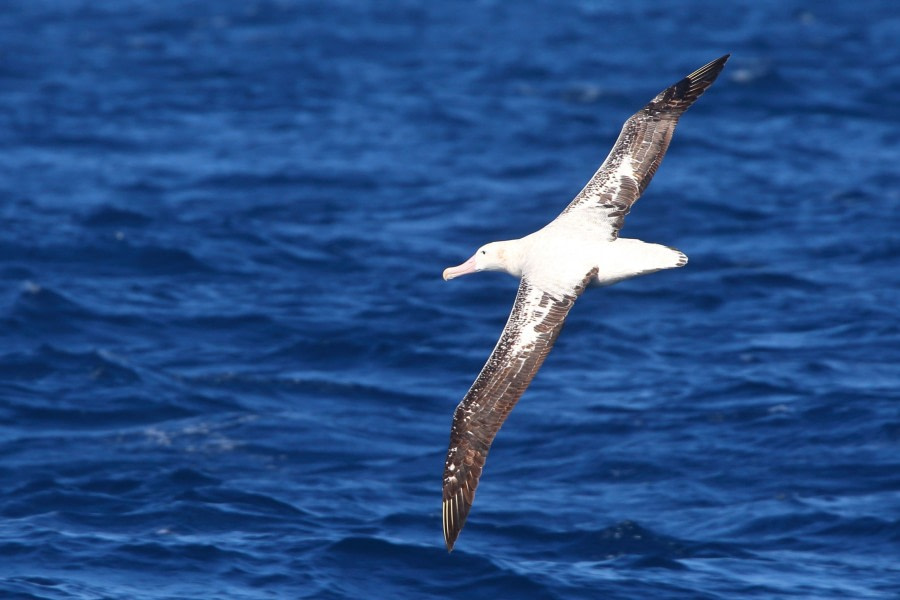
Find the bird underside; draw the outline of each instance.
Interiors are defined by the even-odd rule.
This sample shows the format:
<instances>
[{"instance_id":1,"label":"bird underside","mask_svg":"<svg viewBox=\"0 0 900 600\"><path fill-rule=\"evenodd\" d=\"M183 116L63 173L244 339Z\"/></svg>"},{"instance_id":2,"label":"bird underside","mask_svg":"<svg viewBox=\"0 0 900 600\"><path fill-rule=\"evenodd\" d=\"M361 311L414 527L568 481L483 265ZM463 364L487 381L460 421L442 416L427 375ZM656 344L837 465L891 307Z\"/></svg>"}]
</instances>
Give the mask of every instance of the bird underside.
<instances>
[{"instance_id":1,"label":"bird underside","mask_svg":"<svg viewBox=\"0 0 900 600\"><path fill-rule=\"evenodd\" d=\"M452 550L469 513L491 444L506 418L532 380L552 348L575 301L588 285L608 285L627 278L685 265L688 257L672 248L617 236L629 211L652 179L669 145L679 118L715 80L728 58L728 54L704 66L663 91L625 122L620 134L604 163L558 218L539 231L518 240L488 243L464 264L444 270L445 280L481 270L503 270L522 279L508 320L499 339L479 375L454 412L443 478L443 533L448 550Z\"/></svg>"}]
</instances>

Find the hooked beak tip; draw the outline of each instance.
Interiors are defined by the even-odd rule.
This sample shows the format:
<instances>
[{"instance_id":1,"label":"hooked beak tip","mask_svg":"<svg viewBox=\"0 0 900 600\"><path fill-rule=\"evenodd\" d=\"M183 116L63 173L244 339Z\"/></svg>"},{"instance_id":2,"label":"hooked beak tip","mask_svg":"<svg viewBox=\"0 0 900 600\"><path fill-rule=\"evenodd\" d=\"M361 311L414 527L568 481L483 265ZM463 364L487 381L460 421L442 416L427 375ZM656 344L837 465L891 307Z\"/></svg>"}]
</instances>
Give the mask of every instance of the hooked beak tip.
<instances>
[{"instance_id":1,"label":"hooked beak tip","mask_svg":"<svg viewBox=\"0 0 900 600\"><path fill-rule=\"evenodd\" d=\"M459 276L475 272L476 271L475 260L474 256L462 264L454 267L449 267L444 270L442 275L444 280L448 281Z\"/></svg>"}]
</instances>

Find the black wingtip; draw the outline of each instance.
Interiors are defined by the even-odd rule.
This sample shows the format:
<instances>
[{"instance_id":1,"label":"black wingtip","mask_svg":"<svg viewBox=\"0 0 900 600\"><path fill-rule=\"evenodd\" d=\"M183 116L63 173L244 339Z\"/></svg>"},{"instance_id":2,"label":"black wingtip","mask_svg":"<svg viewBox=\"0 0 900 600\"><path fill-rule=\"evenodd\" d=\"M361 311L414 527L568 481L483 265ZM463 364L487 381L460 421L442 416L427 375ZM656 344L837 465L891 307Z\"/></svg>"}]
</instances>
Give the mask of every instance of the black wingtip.
<instances>
[{"instance_id":1,"label":"black wingtip","mask_svg":"<svg viewBox=\"0 0 900 600\"><path fill-rule=\"evenodd\" d=\"M702 82L708 82L710 85L717 77L730 57L730 52L704 65L686 77L691 82L692 86Z\"/></svg>"},{"instance_id":2,"label":"black wingtip","mask_svg":"<svg viewBox=\"0 0 900 600\"><path fill-rule=\"evenodd\" d=\"M722 70L731 54L726 54L704 65L663 91L647 105L646 110L652 113L670 112L679 115L689 108L714 82Z\"/></svg>"},{"instance_id":3,"label":"black wingtip","mask_svg":"<svg viewBox=\"0 0 900 600\"><path fill-rule=\"evenodd\" d=\"M464 525L471 507L471 503L467 501L461 488L449 497L443 500L443 518L444 538L448 553L452 551L456 541Z\"/></svg>"}]
</instances>

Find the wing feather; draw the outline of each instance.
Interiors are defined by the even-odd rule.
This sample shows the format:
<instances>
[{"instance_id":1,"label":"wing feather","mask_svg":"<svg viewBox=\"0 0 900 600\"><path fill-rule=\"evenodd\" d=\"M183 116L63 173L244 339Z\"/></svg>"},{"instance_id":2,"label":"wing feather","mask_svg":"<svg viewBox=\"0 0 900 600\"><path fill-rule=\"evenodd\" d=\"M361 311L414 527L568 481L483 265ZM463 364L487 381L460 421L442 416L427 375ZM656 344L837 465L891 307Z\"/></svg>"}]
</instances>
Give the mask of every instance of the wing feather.
<instances>
[{"instance_id":1,"label":"wing feather","mask_svg":"<svg viewBox=\"0 0 900 600\"><path fill-rule=\"evenodd\" d=\"M446 545L451 550L468 516L489 449L502 424L541 366L560 333L565 319L576 299L596 273L594 268L570 294L557 298L533 286L523 277L511 313L497 344L471 388L454 412L443 480L443 526Z\"/></svg>"},{"instance_id":2,"label":"wing feather","mask_svg":"<svg viewBox=\"0 0 900 600\"><path fill-rule=\"evenodd\" d=\"M646 188L657 170L667 150L679 118L715 80L723 68L730 55L725 55L705 65L660 93L645 106L626 121L615 144L606 159L591 179L562 213L587 213L601 222L611 241L616 239L630 209Z\"/></svg>"}]
</instances>

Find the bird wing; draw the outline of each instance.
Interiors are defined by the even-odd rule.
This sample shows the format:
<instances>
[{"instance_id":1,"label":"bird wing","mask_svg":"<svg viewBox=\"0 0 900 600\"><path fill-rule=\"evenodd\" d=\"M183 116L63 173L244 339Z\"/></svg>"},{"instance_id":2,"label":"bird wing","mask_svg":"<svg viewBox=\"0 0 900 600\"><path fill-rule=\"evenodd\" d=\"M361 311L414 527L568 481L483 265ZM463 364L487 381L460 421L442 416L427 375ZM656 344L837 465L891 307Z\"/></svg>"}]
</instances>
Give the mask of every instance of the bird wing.
<instances>
[{"instance_id":1,"label":"bird wing","mask_svg":"<svg viewBox=\"0 0 900 600\"><path fill-rule=\"evenodd\" d=\"M443 526L446 545L451 551L473 503L475 491L491 444L502 424L541 366L561 331L565 319L574 302L597 272L595 267L571 293L558 298L534 286L526 279L522 278L511 313L498 342L474 383L454 412L443 479Z\"/></svg>"},{"instance_id":2,"label":"bird wing","mask_svg":"<svg viewBox=\"0 0 900 600\"><path fill-rule=\"evenodd\" d=\"M626 121L616 142L606 159L591 179L561 214L574 213L587 214L600 222L609 233L609 240L615 240L631 207L645 190L665 155L679 118L716 79L730 55L725 55L705 65L660 93L650 102Z\"/></svg>"}]
</instances>

